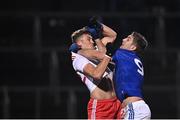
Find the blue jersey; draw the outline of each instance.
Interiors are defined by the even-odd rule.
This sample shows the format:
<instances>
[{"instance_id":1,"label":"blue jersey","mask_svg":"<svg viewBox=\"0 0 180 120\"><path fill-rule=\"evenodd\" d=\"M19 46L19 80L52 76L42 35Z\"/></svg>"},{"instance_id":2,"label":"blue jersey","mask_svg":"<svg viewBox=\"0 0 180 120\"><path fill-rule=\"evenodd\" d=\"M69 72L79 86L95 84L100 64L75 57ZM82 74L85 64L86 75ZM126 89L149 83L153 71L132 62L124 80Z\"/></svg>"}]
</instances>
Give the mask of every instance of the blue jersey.
<instances>
[{"instance_id":1,"label":"blue jersey","mask_svg":"<svg viewBox=\"0 0 180 120\"><path fill-rule=\"evenodd\" d=\"M142 97L142 86L144 79L144 73L143 66L141 62L139 57L137 56L135 52L123 49L118 49L113 56L113 60L115 63L115 68L114 79L115 89L117 96L121 102L122 101L127 97L134 96L135 96L143 98Z\"/></svg>"}]
</instances>

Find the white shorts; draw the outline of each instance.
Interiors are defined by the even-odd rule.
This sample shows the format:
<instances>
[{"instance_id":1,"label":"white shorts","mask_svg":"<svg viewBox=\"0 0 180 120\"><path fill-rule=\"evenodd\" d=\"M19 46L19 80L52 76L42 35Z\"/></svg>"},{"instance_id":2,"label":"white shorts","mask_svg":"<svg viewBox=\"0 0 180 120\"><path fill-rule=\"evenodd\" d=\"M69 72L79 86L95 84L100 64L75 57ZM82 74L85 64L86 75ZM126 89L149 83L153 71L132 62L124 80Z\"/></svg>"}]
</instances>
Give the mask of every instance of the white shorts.
<instances>
[{"instance_id":1,"label":"white shorts","mask_svg":"<svg viewBox=\"0 0 180 120\"><path fill-rule=\"evenodd\" d=\"M134 120L143 119L151 119L151 112L149 106L142 100L134 102L128 104L126 107L122 108L121 112L123 115L124 116L123 119L136 119Z\"/></svg>"}]
</instances>

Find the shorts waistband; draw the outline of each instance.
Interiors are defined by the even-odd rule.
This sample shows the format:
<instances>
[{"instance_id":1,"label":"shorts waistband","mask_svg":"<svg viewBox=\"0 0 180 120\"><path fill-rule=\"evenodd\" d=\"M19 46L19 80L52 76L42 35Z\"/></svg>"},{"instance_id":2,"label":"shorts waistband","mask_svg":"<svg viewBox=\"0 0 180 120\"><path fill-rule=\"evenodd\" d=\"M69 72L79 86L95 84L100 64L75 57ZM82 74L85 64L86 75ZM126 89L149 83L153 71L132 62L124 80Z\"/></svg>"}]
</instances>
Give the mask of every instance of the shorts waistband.
<instances>
[{"instance_id":1,"label":"shorts waistband","mask_svg":"<svg viewBox=\"0 0 180 120\"><path fill-rule=\"evenodd\" d=\"M145 101L144 100L141 100L137 101L131 103L134 105L141 103L145 103Z\"/></svg>"},{"instance_id":2,"label":"shorts waistband","mask_svg":"<svg viewBox=\"0 0 180 120\"><path fill-rule=\"evenodd\" d=\"M108 99L104 99L100 100L92 98L90 98L89 102L94 102L92 101L96 100L99 102L103 102L101 103L108 102L112 102L117 100L117 97L113 97L115 98Z\"/></svg>"},{"instance_id":3,"label":"shorts waistband","mask_svg":"<svg viewBox=\"0 0 180 120\"><path fill-rule=\"evenodd\" d=\"M125 99L122 103L122 108L126 107L129 103L135 104L145 100L141 99L143 98L135 97L129 97Z\"/></svg>"}]
</instances>

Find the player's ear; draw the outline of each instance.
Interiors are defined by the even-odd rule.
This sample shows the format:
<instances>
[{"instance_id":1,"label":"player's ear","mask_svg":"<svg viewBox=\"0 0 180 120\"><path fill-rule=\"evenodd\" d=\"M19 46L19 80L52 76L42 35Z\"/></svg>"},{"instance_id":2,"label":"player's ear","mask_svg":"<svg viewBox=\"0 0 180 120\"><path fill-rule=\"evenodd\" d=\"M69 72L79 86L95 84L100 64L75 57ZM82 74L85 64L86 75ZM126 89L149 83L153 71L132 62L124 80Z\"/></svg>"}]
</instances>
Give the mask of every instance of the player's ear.
<instances>
[{"instance_id":1,"label":"player's ear","mask_svg":"<svg viewBox=\"0 0 180 120\"><path fill-rule=\"evenodd\" d=\"M76 43L80 48L82 46L82 42L79 38L76 42Z\"/></svg>"},{"instance_id":2,"label":"player's ear","mask_svg":"<svg viewBox=\"0 0 180 120\"><path fill-rule=\"evenodd\" d=\"M76 43L79 48L83 47L82 46L82 43L83 42L79 41Z\"/></svg>"},{"instance_id":3,"label":"player's ear","mask_svg":"<svg viewBox=\"0 0 180 120\"><path fill-rule=\"evenodd\" d=\"M130 49L133 51L135 51L137 47L135 46L137 45L131 45Z\"/></svg>"}]
</instances>

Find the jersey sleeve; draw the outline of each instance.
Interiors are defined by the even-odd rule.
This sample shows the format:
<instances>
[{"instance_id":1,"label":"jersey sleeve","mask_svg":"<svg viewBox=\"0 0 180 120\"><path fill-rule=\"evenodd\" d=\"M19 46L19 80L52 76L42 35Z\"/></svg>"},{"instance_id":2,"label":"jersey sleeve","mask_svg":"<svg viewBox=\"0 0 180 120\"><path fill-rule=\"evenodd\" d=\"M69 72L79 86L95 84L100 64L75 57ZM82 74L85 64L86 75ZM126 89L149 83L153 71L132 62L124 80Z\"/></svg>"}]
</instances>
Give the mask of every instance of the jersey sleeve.
<instances>
[{"instance_id":1,"label":"jersey sleeve","mask_svg":"<svg viewBox=\"0 0 180 120\"><path fill-rule=\"evenodd\" d=\"M112 61L115 62L116 60L116 51L115 53L112 57Z\"/></svg>"},{"instance_id":2,"label":"jersey sleeve","mask_svg":"<svg viewBox=\"0 0 180 120\"><path fill-rule=\"evenodd\" d=\"M112 57L112 61L115 62L121 59L122 59L126 58L127 54L126 56L127 52L126 54L127 50L125 53L125 50L119 49L118 49Z\"/></svg>"},{"instance_id":3,"label":"jersey sleeve","mask_svg":"<svg viewBox=\"0 0 180 120\"><path fill-rule=\"evenodd\" d=\"M86 64L87 66L87 64L91 62L86 58L78 54L74 54L75 57L73 61L73 69L74 67L75 71L78 71L83 72L83 70Z\"/></svg>"}]
</instances>

